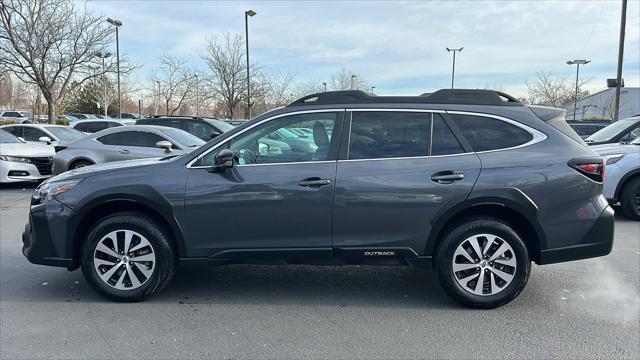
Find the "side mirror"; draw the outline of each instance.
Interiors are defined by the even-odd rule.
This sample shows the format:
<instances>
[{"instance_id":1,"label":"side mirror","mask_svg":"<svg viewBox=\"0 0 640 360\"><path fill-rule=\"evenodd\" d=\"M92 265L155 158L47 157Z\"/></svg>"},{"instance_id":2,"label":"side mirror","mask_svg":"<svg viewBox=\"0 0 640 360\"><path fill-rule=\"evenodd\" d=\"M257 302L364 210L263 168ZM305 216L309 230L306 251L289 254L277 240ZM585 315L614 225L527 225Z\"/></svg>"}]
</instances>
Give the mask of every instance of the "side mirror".
<instances>
[{"instance_id":1,"label":"side mirror","mask_svg":"<svg viewBox=\"0 0 640 360\"><path fill-rule=\"evenodd\" d=\"M230 149L225 149L219 152L215 157L215 164L213 167L209 168L209 172L222 172L229 168L232 168L235 155Z\"/></svg>"},{"instance_id":2,"label":"side mirror","mask_svg":"<svg viewBox=\"0 0 640 360\"><path fill-rule=\"evenodd\" d=\"M52 142L51 138L50 138L46 136L41 136L43 137L39 137L38 141L44 143L48 145L52 143Z\"/></svg>"},{"instance_id":3,"label":"side mirror","mask_svg":"<svg viewBox=\"0 0 640 360\"><path fill-rule=\"evenodd\" d=\"M210 135L210 139L212 139L220 135L221 135L221 133L217 131L212 131Z\"/></svg>"},{"instance_id":4,"label":"side mirror","mask_svg":"<svg viewBox=\"0 0 640 360\"><path fill-rule=\"evenodd\" d=\"M164 140L160 141L159 140L156 144L156 147L165 149L167 152L171 152L172 150L172 143L168 141Z\"/></svg>"}]
</instances>

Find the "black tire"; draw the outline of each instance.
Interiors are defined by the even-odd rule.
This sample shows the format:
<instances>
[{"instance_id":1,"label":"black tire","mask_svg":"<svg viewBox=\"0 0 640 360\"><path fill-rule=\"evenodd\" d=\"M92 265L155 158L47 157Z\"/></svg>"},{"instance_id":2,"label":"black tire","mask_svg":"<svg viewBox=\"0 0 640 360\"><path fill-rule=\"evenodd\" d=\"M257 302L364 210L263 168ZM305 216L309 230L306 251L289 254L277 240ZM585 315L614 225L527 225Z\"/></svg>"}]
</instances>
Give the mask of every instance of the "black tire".
<instances>
[{"instance_id":1,"label":"black tire","mask_svg":"<svg viewBox=\"0 0 640 360\"><path fill-rule=\"evenodd\" d=\"M177 261L176 251L172 245L170 236L164 228L151 218L142 213L132 212L121 212L108 216L96 223L89 232L82 249L81 266L84 277L95 290L103 296L111 300L123 302L135 302L143 300L166 287L173 277L176 269ZM133 231L145 237L152 247L155 255L155 265L153 272L141 286L134 289L120 290L107 284L100 278L94 265L94 253L99 241L106 235L117 230L128 230Z\"/></svg>"},{"instance_id":2,"label":"black tire","mask_svg":"<svg viewBox=\"0 0 640 360\"><path fill-rule=\"evenodd\" d=\"M640 221L640 207L638 207L637 201L640 201L640 177L635 177L635 178L628 180L624 185L620 194L620 201L623 214L628 218L636 221Z\"/></svg>"},{"instance_id":3,"label":"black tire","mask_svg":"<svg viewBox=\"0 0 640 360\"><path fill-rule=\"evenodd\" d=\"M94 165L94 163L88 160L76 160L78 161L74 161L69 167L68 170L71 170L80 168L92 165Z\"/></svg>"},{"instance_id":4,"label":"black tire","mask_svg":"<svg viewBox=\"0 0 640 360\"><path fill-rule=\"evenodd\" d=\"M440 284L448 295L463 306L474 308L489 309L505 305L517 297L524 288L528 280L530 269L530 259L525 244L517 233L508 223L496 218L484 216L467 218L448 229L441 239L435 254L435 268ZM456 249L467 239L479 234L489 234L497 236L511 246L516 260L515 273L511 282L500 291L492 295L478 295L465 290L457 281L452 266Z\"/></svg>"}]
</instances>

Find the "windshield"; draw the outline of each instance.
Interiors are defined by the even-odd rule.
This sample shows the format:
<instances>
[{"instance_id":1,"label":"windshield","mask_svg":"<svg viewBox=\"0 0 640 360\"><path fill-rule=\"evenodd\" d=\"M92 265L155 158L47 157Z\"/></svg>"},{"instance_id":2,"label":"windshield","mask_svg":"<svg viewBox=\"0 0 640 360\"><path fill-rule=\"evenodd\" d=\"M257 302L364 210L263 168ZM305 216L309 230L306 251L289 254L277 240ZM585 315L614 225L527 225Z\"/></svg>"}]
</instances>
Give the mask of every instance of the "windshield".
<instances>
[{"instance_id":1,"label":"windshield","mask_svg":"<svg viewBox=\"0 0 640 360\"><path fill-rule=\"evenodd\" d=\"M637 138L631 142L629 143L635 145L640 145L640 137Z\"/></svg>"},{"instance_id":2,"label":"windshield","mask_svg":"<svg viewBox=\"0 0 640 360\"><path fill-rule=\"evenodd\" d=\"M234 128L234 126L222 121L213 119L207 119L206 121L218 129L223 132L226 132Z\"/></svg>"},{"instance_id":3,"label":"windshield","mask_svg":"<svg viewBox=\"0 0 640 360\"><path fill-rule=\"evenodd\" d=\"M43 127L57 138L62 141L73 141L78 140L86 136L84 134L76 130L70 128L64 127L48 126Z\"/></svg>"},{"instance_id":4,"label":"windshield","mask_svg":"<svg viewBox=\"0 0 640 360\"><path fill-rule=\"evenodd\" d=\"M593 134L586 139L587 141L598 142L607 141L611 139L625 129L631 126L640 120L634 118L630 118L628 119L623 119L609 125Z\"/></svg>"},{"instance_id":5,"label":"windshield","mask_svg":"<svg viewBox=\"0 0 640 360\"><path fill-rule=\"evenodd\" d=\"M166 128L161 130L164 134L168 136L176 142L183 146L188 147L196 147L201 145L205 143L203 140L193 135L182 130L170 128Z\"/></svg>"},{"instance_id":6,"label":"windshield","mask_svg":"<svg viewBox=\"0 0 640 360\"><path fill-rule=\"evenodd\" d=\"M0 143L21 143L21 142L18 138L11 134L3 130L0 130Z\"/></svg>"}]
</instances>

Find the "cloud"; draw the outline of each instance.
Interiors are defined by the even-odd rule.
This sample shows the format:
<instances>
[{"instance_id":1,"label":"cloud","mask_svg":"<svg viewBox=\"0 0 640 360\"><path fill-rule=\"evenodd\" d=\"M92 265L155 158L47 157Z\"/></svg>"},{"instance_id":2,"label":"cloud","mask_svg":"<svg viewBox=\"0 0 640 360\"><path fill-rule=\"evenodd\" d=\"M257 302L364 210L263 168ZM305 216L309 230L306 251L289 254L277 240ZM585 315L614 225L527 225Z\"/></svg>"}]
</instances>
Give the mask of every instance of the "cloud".
<instances>
[{"instance_id":1,"label":"cloud","mask_svg":"<svg viewBox=\"0 0 640 360\"><path fill-rule=\"evenodd\" d=\"M135 2L90 2L90 7L99 13L122 20L122 48L134 62L146 65L136 76L144 79L156 65L160 55L167 52L187 59L191 66L205 68L199 56L203 52L206 37L228 31L244 34L244 11L250 8L258 13L249 23L252 59L271 71L297 74L300 82L316 79L326 79L339 68L345 67L358 72L372 84L381 95L449 87L451 58L444 48L465 45L456 63L456 83L467 87L482 87L488 84L495 84L516 95L525 95L524 81L533 79L538 71L549 71L570 76L575 69L565 64L568 59L587 58L593 62L580 70L585 78L593 78L588 85L592 91L605 87L606 77L615 77L620 3L608 1L529 1L507 2L502 1L394 2L274 2L139 1ZM640 1L630 1L628 11L624 77L627 86L640 86Z\"/></svg>"}]
</instances>

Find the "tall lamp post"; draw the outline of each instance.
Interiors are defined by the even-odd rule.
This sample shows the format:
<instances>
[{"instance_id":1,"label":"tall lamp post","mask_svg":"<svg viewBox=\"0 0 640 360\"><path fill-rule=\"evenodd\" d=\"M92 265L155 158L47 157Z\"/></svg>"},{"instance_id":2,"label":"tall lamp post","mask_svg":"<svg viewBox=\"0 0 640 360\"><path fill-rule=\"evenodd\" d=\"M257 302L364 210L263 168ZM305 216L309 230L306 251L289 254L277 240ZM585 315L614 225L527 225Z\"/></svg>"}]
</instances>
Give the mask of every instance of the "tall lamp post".
<instances>
[{"instance_id":1,"label":"tall lamp post","mask_svg":"<svg viewBox=\"0 0 640 360\"><path fill-rule=\"evenodd\" d=\"M375 86L371 86L371 93L374 94L374 92Z\"/></svg>"},{"instance_id":2,"label":"tall lamp post","mask_svg":"<svg viewBox=\"0 0 640 360\"><path fill-rule=\"evenodd\" d=\"M199 115L199 81L198 74L194 74L195 79L196 83L196 117L200 116Z\"/></svg>"},{"instance_id":3,"label":"tall lamp post","mask_svg":"<svg viewBox=\"0 0 640 360\"><path fill-rule=\"evenodd\" d=\"M358 76L354 75L351 75L351 90L355 90L354 89L355 78Z\"/></svg>"},{"instance_id":4,"label":"tall lamp post","mask_svg":"<svg viewBox=\"0 0 640 360\"><path fill-rule=\"evenodd\" d=\"M160 85L160 81L158 80L156 80L157 88L158 92L157 90L156 104L155 115L158 115L158 110L160 103Z\"/></svg>"},{"instance_id":5,"label":"tall lamp post","mask_svg":"<svg viewBox=\"0 0 640 360\"><path fill-rule=\"evenodd\" d=\"M327 92L327 83L325 82L323 82L324 90L324 92Z\"/></svg>"},{"instance_id":6,"label":"tall lamp post","mask_svg":"<svg viewBox=\"0 0 640 360\"><path fill-rule=\"evenodd\" d=\"M246 60L247 82L247 99L248 119L251 119L251 102L250 79L250 71L249 48L248 24L248 17L252 17L257 14L254 10L249 10L245 12L245 30L246 42L245 40L246 48Z\"/></svg>"},{"instance_id":7,"label":"tall lamp post","mask_svg":"<svg viewBox=\"0 0 640 360\"><path fill-rule=\"evenodd\" d=\"M96 55L97 57L102 59L102 75L103 89L104 113L105 119L108 115L108 106L107 101L108 103L107 94L107 89L106 72L105 59L111 56L112 54L108 52L105 53L101 52L97 52Z\"/></svg>"},{"instance_id":8,"label":"tall lamp post","mask_svg":"<svg viewBox=\"0 0 640 360\"><path fill-rule=\"evenodd\" d=\"M119 51L119 29L122 25L121 21L108 18L107 22L115 27L116 33L116 48L117 76L118 98L118 118L122 117L121 116L121 97L120 74Z\"/></svg>"},{"instance_id":9,"label":"tall lamp post","mask_svg":"<svg viewBox=\"0 0 640 360\"><path fill-rule=\"evenodd\" d=\"M588 64L591 60L574 60L565 62L569 65L577 65L576 77L575 90L574 105L574 109L573 120L576 120L578 95L579 87L579 71L580 65L584 65Z\"/></svg>"},{"instance_id":10,"label":"tall lamp post","mask_svg":"<svg viewBox=\"0 0 640 360\"><path fill-rule=\"evenodd\" d=\"M452 69L451 86L452 90L454 87L455 70L456 52L461 52L463 49L463 47L457 48L448 48L447 46L446 50L449 52L453 52L453 64Z\"/></svg>"}]
</instances>

